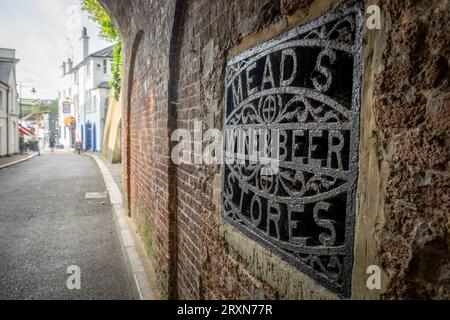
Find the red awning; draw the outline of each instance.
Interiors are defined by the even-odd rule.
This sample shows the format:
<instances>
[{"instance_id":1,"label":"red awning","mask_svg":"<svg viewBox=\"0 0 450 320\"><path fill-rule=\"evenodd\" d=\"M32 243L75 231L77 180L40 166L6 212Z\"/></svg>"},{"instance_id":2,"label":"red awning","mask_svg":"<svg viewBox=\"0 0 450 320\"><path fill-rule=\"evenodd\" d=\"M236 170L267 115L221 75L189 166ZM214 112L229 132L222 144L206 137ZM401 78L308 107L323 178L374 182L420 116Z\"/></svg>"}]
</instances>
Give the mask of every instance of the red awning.
<instances>
[{"instance_id":1,"label":"red awning","mask_svg":"<svg viewBox=\"0 0 450 320\"><path fill-rule=\"evenodd\" d=\"M21 134L27 135L33 137L35 136L35 133L30 130L19 124L18 127L18 132Z\"/></svg>"}]
</instances>

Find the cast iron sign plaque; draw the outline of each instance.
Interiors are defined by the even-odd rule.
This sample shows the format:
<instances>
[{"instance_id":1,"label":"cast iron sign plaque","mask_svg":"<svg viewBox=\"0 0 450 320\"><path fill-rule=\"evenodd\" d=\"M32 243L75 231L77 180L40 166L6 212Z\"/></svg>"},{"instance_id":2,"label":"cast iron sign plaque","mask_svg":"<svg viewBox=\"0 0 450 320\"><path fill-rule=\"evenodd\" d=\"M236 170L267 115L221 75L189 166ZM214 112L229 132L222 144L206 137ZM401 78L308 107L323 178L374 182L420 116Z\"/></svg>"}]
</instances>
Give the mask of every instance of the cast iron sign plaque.
<instances>
[{"instance_id":1,"label":"cast iron sign plaque","mask_svg":"<svg viewBox=\"0 0 450 320\"><path fill-rule=\"evenodd\" d=\"M267 42L258 45L229 60L226 67L224 129L225 133L222 196L222 218L325 287L343 297L350 297L351 291L359 130L363 12L361 4L353 2ZM262 158L278 160L263 163Z\"/></svg>"}]
</instances>

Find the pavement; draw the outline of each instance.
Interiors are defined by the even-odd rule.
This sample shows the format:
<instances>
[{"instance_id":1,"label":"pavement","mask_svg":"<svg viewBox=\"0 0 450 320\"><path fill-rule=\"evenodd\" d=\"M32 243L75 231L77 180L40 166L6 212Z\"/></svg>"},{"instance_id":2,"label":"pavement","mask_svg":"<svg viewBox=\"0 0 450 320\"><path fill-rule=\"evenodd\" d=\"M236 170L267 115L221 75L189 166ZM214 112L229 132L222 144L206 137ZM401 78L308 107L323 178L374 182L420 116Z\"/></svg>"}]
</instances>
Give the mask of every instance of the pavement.
<instances>
[{"instance_id":1,"label":"pavement","mask_svg":"<svg viewBox=\"0 0 450 320\"><path fill-rule=\"evenodd\" d=\"M94 159L68 152L43 152L42 156L0 170L0 299L132 299L133 295L128 279L118 236L111 211L112 207L108 199L85 199L85 192L105 192L106 188L102 176ZM81 271L81 289L68 290L67 281L71 274L66 272L70 266L78 266Z\"/></svg>"},{"instance_id":2,"label":"pavement","mask_svg":"<svg viewBox=\"0 0 450 320\"><path fill-rule=\"evenodd\" d=\"M94 153L92 154L96 156L102 161L109 171L113 179L119 188L122 193L123 193L122 174L122 165L123 164L119 163L112 164L101 155L101 153Z\"/></svg>"},{"instance_id":3,"label":"pavement","mask_svg":"<svg viewBox=\"0 0 450 320\"><path fill-rule=\"evenodd\" d=\"M137 227L133 219L126 214L123 208L122 183L122 166L120 163L116 164L112 164L99 153L86 153L86 155L94 158L98 165L103 175L104 180L110 196L110 200L113 205L113 214L120 240L122 252L125 260L130 282L136 299L143 300L155 300L162 299L162 295L158 288L156 272L155 267L146 250L145 245Z\"/></svg>"},{"instance_id":4,"label":"pavement","mask_svg":"<svg viewBox=\"0 0 450 320\"><path fill-rule=\"evenodd\" d=\"M23 161L30 157L33 154L31 153L27 153L25 154L19 155L14 155L6 157L6 156L0 158L0 169L5 166L5 167L11 164L18 162Z\"/></svg>"}]
</instances>

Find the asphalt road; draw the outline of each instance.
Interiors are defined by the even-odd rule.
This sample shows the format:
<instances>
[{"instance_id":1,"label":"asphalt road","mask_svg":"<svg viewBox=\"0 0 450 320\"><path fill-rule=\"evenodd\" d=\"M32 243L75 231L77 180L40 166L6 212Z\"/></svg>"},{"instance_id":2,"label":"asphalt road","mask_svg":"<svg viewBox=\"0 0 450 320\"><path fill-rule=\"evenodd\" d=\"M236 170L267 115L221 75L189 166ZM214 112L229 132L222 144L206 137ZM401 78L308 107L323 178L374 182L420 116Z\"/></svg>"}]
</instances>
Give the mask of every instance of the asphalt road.
<instances>
[{"instance_id":1,"label":"asphalt road","mask_svg":"<svg viewBox=\"0 0 450 320\"><path fill-rule=\"evenodd\" d=\"M2 170L0 170L0 299L131 299L132 295L120 249L120 245L113 219L109 200L85 200L85 192L106 191L101 174L94 160L89 157L68 153L66 154L46 154ZM66 282L70 275L66 270L73 265L80 267L81 273L80 281L81 289L68 290Z\"/></svg>"}]
</instances>

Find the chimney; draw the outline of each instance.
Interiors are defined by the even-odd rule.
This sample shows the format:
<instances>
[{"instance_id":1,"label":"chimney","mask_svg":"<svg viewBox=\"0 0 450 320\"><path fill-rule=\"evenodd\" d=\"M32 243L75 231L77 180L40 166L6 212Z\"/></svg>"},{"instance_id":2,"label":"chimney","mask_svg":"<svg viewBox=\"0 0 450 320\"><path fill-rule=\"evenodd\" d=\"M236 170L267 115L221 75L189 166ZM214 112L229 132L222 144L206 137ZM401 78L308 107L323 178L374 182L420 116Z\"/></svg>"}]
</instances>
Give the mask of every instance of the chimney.
<instances>
[{"instance_id":1,"label":"chimney","mask_svg":"<svg viewBox=\"0 0 450 320\"><path fill-rule=\"evenodd\" d=\"M81 40L83 41L83 59L87 58L89 54L89 39L90 39L87 34L87 28L85 27L83 27L82 31L82 35L80 39Z\"/></svg>"},{"instance_id":2,"label":"chimney","mask_svg":"<svg viewBox=\"0 0 450 320\"><path fill-rule=\"evenodd\" d=\"M71 71L73 68L73 63L72 59L68 58L67 67L68 71L67 69L67 72L71 72Z\"/></svg>"},{"instance_id":3,"label":"chimney","mask_svg":"<svg viewBox=\"0 0 450 320\"><path fill-rule=\"evenodd\" d=\"M62 66L61 69L62 67L63 76L66 75L66 64L65 60L62 64Z\"/></svg>"}]
</instances>

